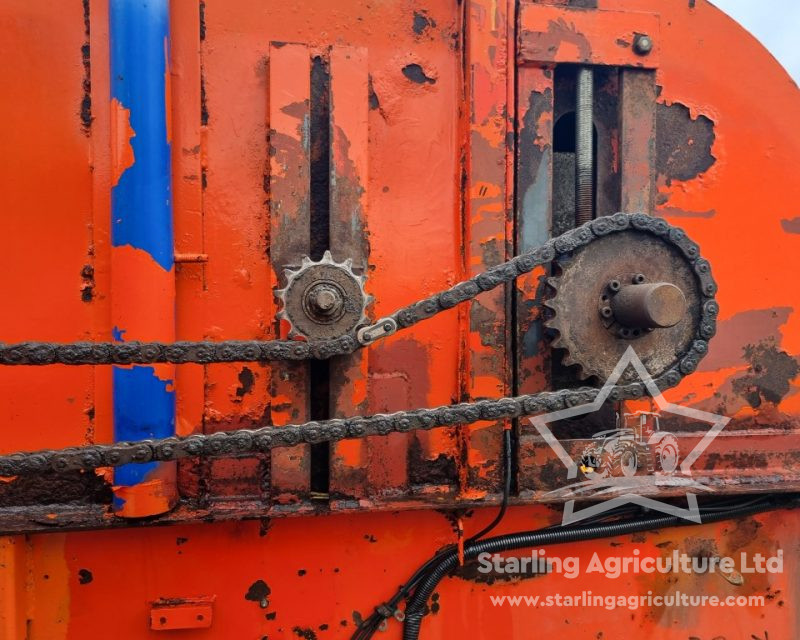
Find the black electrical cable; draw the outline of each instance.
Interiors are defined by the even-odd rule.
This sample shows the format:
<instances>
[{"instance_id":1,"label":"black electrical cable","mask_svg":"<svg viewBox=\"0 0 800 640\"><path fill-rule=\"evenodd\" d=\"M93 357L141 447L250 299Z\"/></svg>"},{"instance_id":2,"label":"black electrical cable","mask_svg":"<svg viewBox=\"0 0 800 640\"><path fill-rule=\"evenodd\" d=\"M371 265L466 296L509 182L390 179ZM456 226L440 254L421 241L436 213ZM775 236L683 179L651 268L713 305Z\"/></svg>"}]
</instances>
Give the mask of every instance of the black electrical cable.
<instances>
[{"instance_id":1,"label":"black electrical cable","mask_svg":"<svg viewBox=\"0 0 800 640\"><path fill-rule=\"evenodd\" d=\"M512 455L511 430L505 429L503 435L503 463L504 485L502 501L500 509L493 521L480 531L466 540L464 544L469 544L483 537L494 529L498 525L505 515L507 508L511 490L512 475L511 471Z\"/></svg>"},{"instance_id":2,"label":"black electrical cable","mask_svg":"<svg viewBox=\"0 0 800 640\"><path fill-rule=\"evenodd\" d=\"M475 542L465 547L464 556L471 559L482 553L514 550L522 548L589 540L598 538L615 536L666 527L686 526L696 524L677 516L659 516L655 517L602 524L594 524L565 528L560 527L498 536ZM403 640L418 640L427 602L435 587L458 563L458 552L451 549L419 583L405 610ZM783 507L795 506L797 499L794 495L788 499L778 500L771 498L750 500L742 505L720 510L707 509L702 523L719 521Z\"/></svg>"},{"instance_id":3,"label":"black electrical cable","mask_svg":"<svg viewBox=\"0 0 800 640\"><path fill-rule=\"evenodd\" d=\"M400 587L396 594L385 603L377 607L373 613L358 626L351 640L367 640L391 617L398 611L397 606L402 600L408 597L412 590L423 577L453 550L457 550L457 545L449 545L436 554L418 569L406 583ZM511 429L505 429L503 435L503 492L501 506L496 516L488 525L465 541L465 546L473 543L493 530L500 522L506 513L510 497L512 477L512 454Z\"/></svg>"}]
</instances>

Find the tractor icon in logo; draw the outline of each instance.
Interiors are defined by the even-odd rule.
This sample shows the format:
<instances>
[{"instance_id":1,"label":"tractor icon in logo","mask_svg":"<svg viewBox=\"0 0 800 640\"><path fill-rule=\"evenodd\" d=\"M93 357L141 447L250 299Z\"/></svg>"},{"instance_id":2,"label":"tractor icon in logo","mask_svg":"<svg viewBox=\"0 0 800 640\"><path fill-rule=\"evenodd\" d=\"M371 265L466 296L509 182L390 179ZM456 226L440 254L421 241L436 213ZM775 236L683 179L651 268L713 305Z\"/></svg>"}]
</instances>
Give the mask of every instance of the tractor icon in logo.
<instances>
[{"instance_id":1,"label":"tractor icon in logo","mask_svg":"<svg viewBox=\"0 0 800 640\"><path fill-rule=\"evenodd\" d=\"M650 476L656 472L666 475L674 473L678 466L679 454L678 440L673 434L662 430L660 426L660 414L655 412L639 411L632 413L618 413L616 417L616 428L595 433L583 452L578 467L589 480L613 477L634 477L641 469Z\"/></svg>"}]
</instances>

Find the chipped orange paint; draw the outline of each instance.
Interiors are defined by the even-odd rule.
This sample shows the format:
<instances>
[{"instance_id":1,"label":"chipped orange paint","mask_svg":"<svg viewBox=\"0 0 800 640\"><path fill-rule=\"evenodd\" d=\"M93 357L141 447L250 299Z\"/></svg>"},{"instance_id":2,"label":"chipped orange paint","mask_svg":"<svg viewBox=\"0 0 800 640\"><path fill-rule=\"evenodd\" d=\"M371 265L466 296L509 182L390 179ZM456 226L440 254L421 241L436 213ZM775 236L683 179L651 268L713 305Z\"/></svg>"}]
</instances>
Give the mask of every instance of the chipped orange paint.
<instances>
[{"instance_id":1,"label":"chipped orange paint","mask_svg":"<svg viewBox=\"0 0 800 640\"><path fill-rule=\"evenodd\" d=\"M134 486L124 486L112 485L112 490L116 498L121 499L121 505L116 512L120 517L141 517L145 515L165 513L174 506L176 499L174 487L176 478L176 465L164 465L158 467L146 477L146 479Z\"/></svg>"},{"instance_id":2,"label":"chipped orange paint","mask_svg":"<svg viewBox=\"0 0 800 640\"><path fill-rule=\"evenodd\" d=\"M111 274L111 290L122 290L126 292L125 298L117 300L112 294L111 303L112 309L119 308L121 313L134 300L147 300L149 295L160 295L169 299L174 295L175 279L174 268L166 272L146 251L127 245L114 247L113 263L114 267ZM123 330L122 339L149 340L163 339L164 327L169 325L173 316L169 306L147 308L147 313L131 314L130 320L126 319L126 324ZM153 365L156 370L163 369L165 381L173 379L175 366L168 366Z\"/></svg>"},{"instance_id":3,"label":"chipped orange paint","mask_svg":"<svg viewBox=\"0 0 800 640\"><path fill-rule=\"evenodd\" d=\"M550 6L546 3L523 2L520 9L519 48L519 62L552 63L574 63L653 68L658 66L661 53L660 20L651 2L648 6L649 14L643 11L633 12L626 6L624 10L616 11L602 7L594 11L586 11L579 8ZM653 40L653 50L646 56L637 55L632 46L637 34L649 34Z\"/></svg>"},{"instance_id":4,"label":"chipped orange paint","mask_svg":"<svg viewBox=\"0 0 800 640\"><path fill-rule=\"evenodd\" d=\"M130 110L122 105L115 97L111 102L111 114L112 166L112 186L116 186L123 173L135 163L133 148L130 139L136 135L130 123Z\"/></svg>"}]
</instances>

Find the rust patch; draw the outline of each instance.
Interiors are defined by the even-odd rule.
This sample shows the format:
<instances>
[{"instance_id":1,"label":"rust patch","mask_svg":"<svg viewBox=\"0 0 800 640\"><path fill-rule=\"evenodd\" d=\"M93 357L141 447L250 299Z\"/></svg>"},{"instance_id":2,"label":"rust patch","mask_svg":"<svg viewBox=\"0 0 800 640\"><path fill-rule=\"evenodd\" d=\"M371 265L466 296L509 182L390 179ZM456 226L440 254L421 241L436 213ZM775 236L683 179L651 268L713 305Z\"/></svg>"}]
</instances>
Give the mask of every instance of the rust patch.
<instances>
[{"instance_id":1,"label":"rust patch","mask_svg":"<svg viewBox=\"0 0 800 640\"><path fill-rule=\"evenodd\" d=\"M736 452L725 454L711 452L708 456L703 467L704 470L709 471L717 469L767 469L771 465L767 453Z\"/></svg>"},{"instance_id":2,"label":"rust patch","mask_svg":"<svg viewBox=\"0 0 800 640\"><path fill-rule=\"evenodd\" d=\"M786 323L792 311L792 307L777 307L768 309L758 309L741 312L721 322L718 326L717 334L708 355L701 361L698 371L713 371L728 367L740 365L742 361L742 345L753 344L766 339L770 339L780 344L781 336L780 327Z\"/></svg>"},{"instance_id":3,"label":"rust patch","mask_svg":"<svg viewBox=\"0 0 800 640\"><path fill-rule=\"evenodd\" d=\"M255 383L255 375L251 369L245 366L242 369L238 375L238 378L240 385L236 390L236 395L239 400L244 396L252 392L253 387Z\"/></svg>"},{"instance_id":4,"label":"rust patch","mask_svg":"<svg viewBox=\"0 0 800 640\"><path fill-rule=\"evenodd\" d=\"M656 165L657 173L664 178L668 186L673 180L686 181L695 178L709 169L716 160L711 151L715 137L713 121L702 114L692 119L688 106L676 102L670 105L656 104Z\"/></svg>"},{"instance_id":5,"label":"rust patch","mask_svg":"<svg viewBox=\"0 0 800 640\"><path fill-rule=\"evenodd\" d=\"M413 63L403 67L402 72L405 77L411 81L418 84L436 84L436 79L427 75L420 64Z\"/></svg>"},{"instance_id":6,"label":"rust patch","mask_svg":"<svg viewBox=\"0 0 800 640\"><path fill-rule=\"evenodd\" d=\"M368 78L368 102L370 110L380 110L380 102L376 92L374 90L372 77L371 74Z\"/></svg>"},{"instance_id":7,"label":"rust patch","mask_svg":"<svg viewBox=\"0 0 800 640\"><path fill-rule=\"evenodd\" d=\"M478 302L478 300L474 300L470 308L470 326L472 330L477 330L480 336L481 346L492 347L499 349L503 349L505 345L505 327L497 323L495 313Z\"/></svg>"},{"instance_id":8,"label":"rust patch","mask_svg":"<svg viewBox=\"0 0 800 640\"><path fill-rule=\"evenodd\" d=\"M746 399L752 407L759 407L764 401L777 405L789 392L791 388L790 382L799 374L800 368L796 359L784 351L779 351L773 340L766 340L756 345L747 345L744 350L745 358L751 364L746 374L733 380L732 385L735 392Z\"/></svg>"},{"instance_id":9,"label":"rust patch","mask_svg":"<svg viewBox=\"0 0 800 640\"><path fill-rule=\"evenodd\" d=\"M583 34L578 32L574 23L569 23L561 17L557 20L549 20L546 32L538 31L534 32L526 29L522 30L519 53L523 60L554 59L560 47L566 44L575 48L579 59L590 60L592 51L589 39Z\"/></svg>"},{"instance_id":10,"label":"rust patch","mask_svg":"<svg viewBox=\"0 0 800 640\"><path fill-rule=\"evenodd\" d=\"M83 130L87 137L90 133L93 118L92 113L91 86L90 42L90 0L83 0L83 11L85 42L81 47L81 54L84 71L82 82L83 95L81 101L80 116Z\"/></svg>"},{"instance_id":11,"label":"rust patch","mask_svg":"<svg viewBox=\"0 0 800 640\"><path fill-rule=\"evenodd\" d=\"M79 584L83 585L91 583L93 580L93 575L91 571L83 568L78 571L78 578Z\"/></svg>"},{"instance_id":12,"label":"rust patch","mask_svg":"<svg viewBox=\"0 0 800 640\"><path fill-rule=\"evenodd\" d=\"M752 517L734 520L731 527L725 531L725 538L729 552L736 551L745 547L755 541L758 537L759 531L762 527L762 524Z\"/></svg>"},{"instance_id":13,"label":"rust patch","mask_svg":"<svg viewBox=\"0 0 800 640\"><path fill-rule=\"evenodd\" d=\"M694 558L711 558L719 555L719 551L717 547L716 543L713 539L694 537L687 537L685 541L685 549L687 556Z\"/></svg>"},{"instance_id":14,"label":"rust patch","mask_svg":"<svg viewBox=\"0 0 800 640\"><path fill-rule=\"evenodd\" d=\"M552 563L547 561L544 567L545 571L540 572L535 570L532 562L526 562L519 572L507 571L499 572L493 569L488 572L483 572L478 570L480 564L475 560L470 560L455 569L451 575L461 579L481 584L492 585L496 583L516 583L525 580L544 576L552 572ZM526 559L530 559L529 555Z\"/></svg>"},{"instance_id":15,"label":"rust patch","mask_svg":"<svg viewBox=\"0 0 800 640\"><path fill-rule=\"evenodd\" d=\"M781 219L781 226L784 231L788 233L796 234L800 234L800 216L789 219Z\"/></svg>"},{"instance_id":16,"label":"rust patch","mask_svg":"<svg viewBox=\"0 0 800 640\"><path fill-rule=\"evenodd\" d=\"M207 106L207 100L205 82L205 75L203 71L202 64L201 67L200 89L201 109L201 126L207 126L209 122L209 112Z\"/></svg>"},{"instance_id":17,"label":"rust patch","mask_svg":"<svg viewBox=\"0 0 800 640\"><path fill-rule=\"evenodd\" d=\"M93 300L95 283L94 278L94 267L90 264L86 264L82 267L80 275L82 280L82 283L80 288L81 294L81 300L84 302L90 302Z\"/></svg>"},{"instance_id":18,"label":"rust patch","mask_svg":"<svg viewBox=\"0 0 800 640\"><path fill-rule=\"evenodd\" d=\"M12 482L0 482L0 503L4 508L19 506L60 504L69 503L108 504L111 500L111 488L102 477L92 472L72 471L60 473L50 470L34 475L17 476Z\"/></svg>"},{"instance_id":19,"label":"rust patch","mask_svg":"<svg viewBox=\"0 0 800 640\"><path fill-rule=\"evenodd\" d=\"M316 640L317 636L313 630L309 628L302 628L296 625L293 629L293 633L298 637L302 638L305 640Z\"/></svg>"},{"instance_id":20,"label":"rust patch","mask_svg":"<svg viewBox=\"0 0 800 640\"><path fill-rule=\"evenodd\" d=\"M263 604L271 593L271 590L267 584L263 580L259 579L254 582L249 588L244 597L247 600Z\"/></svg>"},{"instance_id":21,"label":"rust patch","mask_svg":"<svg viewBox=\"0 0 800 640\"><path fill-rule=\"evenodd\" d=\"M412 485L435 484L452 484L456 482L458 477L456 461L454 457L440 453L436 458L430 459L425 456L419 440L414 438L409 445L408 454L408 475L409 481Z\"/></svg>"},{"instance_id":22,"label":"rust patch","mask_svg":"<svg viewBox=\"0 0 800 640\"><path fill-rule=\"evenodd\" d=\"M199 5L199 36L201 42L205 40L206 34L205 12L206 6L204 0L200 0Z\"/></svg>"},{"instance_id":23,"label":"rust patch","mask_svg":"<svg viewBox=\"0 0 800 640\"><path fill-rule=\"evenodd\" d=\"M426 29L431 28L436 26L436 22L431 18L427 14L425 11L415 11L413 15L412 30L417 35L422 35Z\"/></svg>"}]
</instances>

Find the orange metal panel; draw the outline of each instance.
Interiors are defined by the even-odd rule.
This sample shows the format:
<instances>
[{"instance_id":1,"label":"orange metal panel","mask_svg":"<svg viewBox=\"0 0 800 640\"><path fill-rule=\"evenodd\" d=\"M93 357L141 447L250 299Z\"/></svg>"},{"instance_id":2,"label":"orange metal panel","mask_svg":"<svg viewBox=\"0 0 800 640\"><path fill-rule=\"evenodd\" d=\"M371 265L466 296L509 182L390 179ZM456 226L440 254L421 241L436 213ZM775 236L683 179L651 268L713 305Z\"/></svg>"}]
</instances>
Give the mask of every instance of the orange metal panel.
<instances>
[{"instance_id":1,"label":"orange metal panel","mask_svg":"<svg viewBox=\"0 0 800 640\"><path fill-rule=\"evenodd\" d=\"M55 14L47 5L15 1L3 5L3 39L0 50L5 60L0 73L6 96L0 102L0 118L3 130L3 152L0 161L0 190L3 194L3 212L0 216L0 232L8 241L0 259L4 271L3 294L10 305L0 319L0 332L4 341L24 340L34 332L53 340L71 341L92 339L98 293L93 284L92 180L90 130L93 125L87 70L81 52L89 37L80 2ZM0 371L0 399L3 409L2 451L49 446L72 446L94 437L93 372L88 366L72 373L64 367L49 367L41 372L30 368Z\"/></svg>"},{"instance_id":2,"label":"orange metal panel","mask_svg":"<svg viewBox=\"0 0 800 640\"><path fill-rule=\"evenodd\" d=\"M575 63L652 68L658 66L661 43L659 35L660 21L658 14L632 11L628 9L617 11L601 9L591 10L526 2L520 4L520 21L518 59L520 63ZM634 51L633 44L637 34L648 34L653 40L654 46L648 55L642 56Z\"/></svg>"},{"instance_id":3,"label":"orange metal panel","mask_svg":"<svg viewBox=\"0 0 800 640\"><path fill-rule=\"evenodd\" d=\"M506 157L514 151L508 147L513 137L513 127L509 119L508 93L513 80L514 15L509 16L507 2L472 2L466 4L465 36L467 61L466 95L470 96L468 117L464 225L464 277L472 277L509 258L511 240L507 235L509 217L507 192L514 187L508 180ZM463 393L465 399L491 398L507 395L511 390L508 361L509 335L507 327L507 315L510 292L503 286L467 304L460 310L466 317L466 336ZM463 427L464 466L461 470L461 489L463 497L476 498L502 491L502 429L511 425L501 422L481 422Z\"/></svg>"},{"instance_id":4,"label":"orange metal panel","mask_svg":"<svg viewBox=\"0 0 800 640\"><path fill-rule=\"evenodd\" d=\"M347 258L352 259L355 272L369 275L368 217L369 105L369 77L367 49L334 46L330 52L330 188L329 243L334 259L340 262ZM333 359L329 367L330 383L329 390L331 416L339 418L369 413L367 388L368 382L368 352L360 351L349 356ZM333 499L362 499L368 495L367 470L370 460L371 440L355 439L335 443L330 449L330 494Z\"/></svg>"},{"instance_id":5,"label":"orange metal panel","mask_svg":"<svg viewBox=\"0 0 800 640\"><path fill-rule=\"evenodd\" d=\"M515 227L517 252L527 251L549 239L552 222L553 131L553 68L545 66L527 66L518 68L516 113L518 126ZM516 346L514 361L519 393L533 393L550 388L551 356L548 343L544 336L542 298L549 269L540 266L530 273L518 278L515 283L516 327ZM523 428L518 434L518 482L520 488L533 486L528 476L532 467L521 462L530 459L535 447Z\"/></svg>"},{"instance_id":6,"label":"orange metal panel","mask_svg":"<svg viewBox=\"0 0 800 640\"><path fill-rule=\"evenodd\" d=\"M369 96L366 193L370 236L369 290L376 295L374 318L459 279L477 253L477 236L461 232L491 198L479 190L479 165L460 157L468 131L497 143L476 158L500 163L485 167L493 187L509 189L501 174L509 160L496 136L506 118L490 111L507 100L507 80L465 79L461 65L465 21L452 2L378 3L352 2L173 2L173 88L176 218L180 252L206 254L209 262L180 265L178 327L181 337L274 338L273 266L269 258L272 204L263 187L269 171L268 128L273 128L271 41L302 42L308 51L342 46L367 50L373 94ZM754 439L720 438L716 451L740 479L748 448L768 465L747 467L757 489L791 487L800 398L796 366L800 337L796 308L798 239L796 167L800 141L794 122L800 103L796 86L757 43L707 2L663 3L650 0L600 0L606 12L660 12L655 210L699 240L720 284L721 325L699 370L667 394L670 400L733 415L731 430L768 429ZM453 512L419 510L38 535L3 541L0 580L2 632L9 638L165 637L149 629L148 601L217 593L211 627L175 632L188 638L266 637L347 637L363 617L439 547L455 540ZM106 6L99 0L90 6L90 34L79 6L10 1L4 5L2 86L25 100L0 100L4 144L0 226L6 239L2 292L15 311L2 317L2 340L107 338L109 137ZM553 575L489 585L462 573L440 584L436 613L426 617L422 637L614 637L632 633L663 638L797 638L797 513L789 511L689 530L669 530L569 547L587 563L592 554L662 554L671 550L768 553L782 547L791 566L784 574L747 578L740 587L715 577L666 583L638 577L608 584L596 577L576 581ZM108 368L49 368L0 370L5 451L110 440ZM448 403L475 389L464 355L478 343L461 342L467 319L456 309L370 350L367 403L375 411ZM488 444L442 432L423 436L397 435L369 444L368 489L376 509L420 507L408 480L430 478L445 487L465 451L472 466L489 459ZM178 374L179 428L185 431L256 425L271 421L268 366L213 365L202 383L201 366ZM553 611L493 607L488 596L578 592L767 594L765 606L727 610ZM551 151L552 78L527 60L518 71L518 205ZM227 461L182 477L184 495L213 493L216 498L257 491L258 462ZM192 503L155 522L265 515L261 494L242 500L213 500L202 510ZM474 36L498 46L485 69L501 70L504 20L490 3L474 2L466 13ZM513 508L499 530L506 533L552 522L558 515L543 506ZM58 530L90 522L79 502L27 524ZM530 439L528 486L545 487L547 451ZM592 62L626 65L628 52L611 40L592 48ZM91 42L91 119L81 116L87 74L81 48ZM511 196L492 192L491 232L501 235L499 206ZM534 361L519 387L541 388L548 383ZM478 508L464 526L469 532L493 516L494 510ZM539 272L519 287L526 300L534 296ZM100 504L94 526L113 523ZM468 193L461 193L461 167L467 167ZM385 638L400 638L399 624L392 622ZM506 374L486 368L494 385Z\"/></svg>"},{"instance_id":7,"label":"orange metal panel","mask_svg":"<svg viewBox=\"0 0 800 640\"><path fill-rule=\"evenodd\" d=\"M304 256L310 255L310 138L309 134L310 84L310 52L304 44L271 44L269 51L269 138L270 159L269 182L270 221L269 232L269 253L275 287L285 285L284 268L299 267ZM272 424L279 426L306 421L309 417L309 363L277 363L272 367L270 416ZM310 488L310 449L307 444L272 452L271 481L275 497L281 503L305 498ZM288 326L280 326L280 337L287 337Z\"/></svg>"},{"instance_id":8,"label":"orange metal panel","mask_svg":"<svg viewBox=\"0 0 800 640\"><path fill-rule=\"evenodd\" d=\"M191 255L203 256L206 249L203 228L203 165L202 150L200 41L198 37L200 25L199 3L173 2L171 6L171 24L175 25L171 39L171 71L172 104L175 115L172 130L173 200L176 272L176 334L178 340L203 340L206 323L205 314L199 310L190 312L194 301L203 299L205 288L205 262L185 259ZM183 435L202 431L205 387L205 367L201 365L177 366L176 379L176 433ZM190 483L194 465L179 462L182 483ZM184 484L182 491L189 488Z\"/></svg>"}]
</instances>

